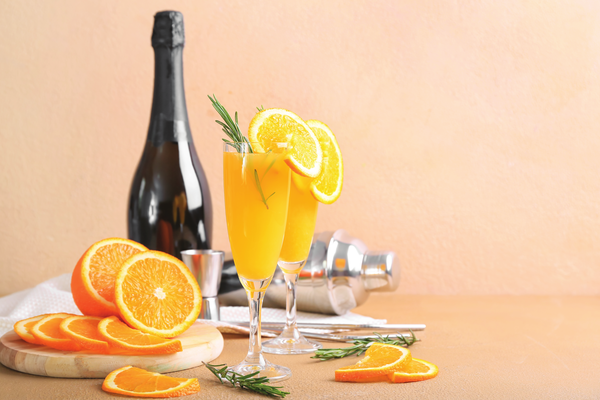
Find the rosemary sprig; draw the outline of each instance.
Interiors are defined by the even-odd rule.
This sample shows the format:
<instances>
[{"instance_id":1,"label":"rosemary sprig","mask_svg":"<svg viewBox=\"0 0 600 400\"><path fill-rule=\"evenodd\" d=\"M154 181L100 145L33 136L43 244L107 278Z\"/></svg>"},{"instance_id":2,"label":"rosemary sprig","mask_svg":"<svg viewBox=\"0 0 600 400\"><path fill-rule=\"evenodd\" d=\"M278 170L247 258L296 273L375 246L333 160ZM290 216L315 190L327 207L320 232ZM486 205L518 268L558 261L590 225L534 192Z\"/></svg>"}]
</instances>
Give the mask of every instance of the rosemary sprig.
<instances>
[{"instance_id":1,"label":"rosemary sprig","mask_svg":"<svg viewBox=\"0 0 600 400\"><path fill-rule=\"evenodd\" d=\"M261 371L257 371L246 375L242 375L232 371L229 371L227 366L225 364L213 365L202 362L219 380L223 385L225 380L231 383L233 388L237 385L241 388L272 397L278 397L283 398L290 393L289 392L281 391L282 386L275 387L267 385L270 380L266 377L254 377Z\"/></svg>"},{"instance_id":2,"label":"rosemary sprig","mask_svg":"<svg viewBox=\"0 0 600 400\"><path fill-rule=\"evenodd\" d=\"M221 125L223 132L232 140L222 139L225 143L228 143L235 147L238 152L241 152L241 145L238 143L247 143L250 154L254 152L251 145L247 138L240 132L238 121L238 113L235 111L235 122L226 109L219 102L213 93L213 97L208 96L214 108L221 117L223 121L215 120L215 122Z\"/></svg>"},{"instance_id":3,"label":"rosemary sprig","mask_svg":"<svg viewBox=\"0 0 600 400\"><path fill-rule=\"evenodd\" d=\"M263 192L257 170L255 168L254 170L254 175L257 188L261 196L262 200L265 205L267 209L269 209L267 201L276 193L274 192L266 198Z\"/></svg>"},{"instance_id":4,"label":"rosemary sprig","mask_svg":"<svg viewBox=\"0 0 600 400\"><path fill-rule=\"evenodd\" d=\"M373 333L379 337L375 338L370 338L355 340L353 342L354 346L344 348L322 349L316 350L315 355L310 358L315 358L324 361L337 358L344 358L355 354L359 356L365 352L371 344L376 342L379 343L397 345L408 347L418 341L413 331L411 329L411 337L406 337L400 334L399 334L394 338L390 336L384 336L375 332Z\"/></svg>"},{"instance_id":5,"label":"rosemary sprig","mask_svg":"<svg viewBox=\"0 0 600 400\"><path fill-rule=\"evenodd\" d=\"M264 108L262 105L259 107L257 107L258 112L260 112L264 110Z\"/></svg>"}]
</instances>

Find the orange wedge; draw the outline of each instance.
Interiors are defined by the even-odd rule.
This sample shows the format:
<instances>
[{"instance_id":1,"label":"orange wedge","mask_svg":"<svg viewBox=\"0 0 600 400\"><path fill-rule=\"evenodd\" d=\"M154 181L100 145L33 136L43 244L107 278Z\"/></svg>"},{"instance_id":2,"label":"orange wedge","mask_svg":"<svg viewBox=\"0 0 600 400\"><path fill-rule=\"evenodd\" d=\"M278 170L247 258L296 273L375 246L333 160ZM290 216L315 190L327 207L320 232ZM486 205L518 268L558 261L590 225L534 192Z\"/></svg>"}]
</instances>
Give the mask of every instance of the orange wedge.
<instances>
[{"instance_id":1,"label":"orange wedge","mask_svg":"<svg viewBox=\"0 0 600 400\"><path fill-rule=\"evenodd\" d=\"M109 347L108 342L99 334L97 326L102 319L101 317L85 316L73 316L64 319L59 326L61 333L78 344L84 349L99 353L109 353Z\"/></svg>"},{"instance_id":2,"label":"orange wedge","mask_svg":"<svg viewBox=\"0 0 600 400\"><path fill-rule=\"evenodd\" d=\"M179 340L166 339L131 328L119 320L115 315L104 319L98 324L98 331L102 338L106 340L110 343L111 347L127 351L128 353L143 354L168 354L182 351L182 346Z\"/></svg>"},{"instance_id":3,"label":"orange wedge","mask_svg":"<svg viewBox=\"0 0 600 400\"><path fill-rule=\"evenodd\" d=\"M134 255L125 261L115 281L115 300L121 316L127 324L144 332L163 337L173 337L182 333L194 323L200 313L202 297L198 283L185 264L178 259L168 254L156 251L146 251Z\"/></svg>"},{"instance_id":4,"label":"orange wedge","mask_svg":"<svg viewBox=\"0 0 600 400\"><path fill-rule=\"evenodd\" d=\"M373 343L367 350L364 358L354 365L339 369L335 371L335 381L362 382L370 382L387 380L389 374L400 370L411 361L412 358L409 350L403 347L389 344Z\"/></svg>"},{"instance_id":5,"label":"orange wedge","mask_svg":"<svg viewBox=\"0 0 600 400\"><path fill-rule=\"evenodd\" d=\"M396 383L420 381L433 378L438 375L439 370L437 366L424 360L413 358L410 363L404 366L401 370L390 373L389 378L392 382Z\"/></svg>"},{"instance_id":6,"label":"orange wedge","mask_svg":"<svg viewBox=\"0 0 600 400\"><path fill-rule=\"evenodd\" d=\"M328 126L319 121L314 120L305 121L306 123L316 135L323 153L323 164L321 173L311 182L311 192L316 199L325 204L331 204L337 200L340 196L343 184L343 165L341 152L335 136Z\"/></svg>"},{"instance_id":7,"label":"orange wedge","mask_svg":"<svg viewBox=\"0 0 600 400\"><path fill-rule=\"evenodd\" d=\"M31 330L36 323L43 318L49 314L43 314L37 316L26 319L19 321L14 324L14 330L17 334L19 336L25 341L32 344L43 344L39 340L35 338L31 332Z\"/></svg>"},{"instance_id":8,"label":"orange wedge","mask_svg":"<svg viewBox=\"0 0 600 400\"><path fill-rule=\"evenodd\" d=\"M259 153L274 149L273 143L283 142L290 143L285 161L292 170L300 175L315 178L321 173L323 155L318 139L312 130L302 119L292 112L282 109L273 108L261 111L255 115L250 123L248 135L249 140Z\"/></svg>"},{"instance_id":9,"label":"orange wedge","mask_svg":"<svg viewBox=\"0 0 600 400\"><path fill-rule=\"evenodd\" d=\"M60 331L60 325L63 320L74 315L72 314L60 313L48 315L38 321L31 329L32 335L42 344L46 346L60 350L69 351L77 351L81 350L81 346L77 343L66 336Z\"/></svg>"},{"instance_id":10,"label":"orange wedge","mask_svg":"<svg viewBox=\"0 0 600 400\"><path fill-rule=\"evenodd\" d=\"M148 250L145 246L131 240L118 238L109 238L95 243L86 251L78 262L72 274L71 287L74 300L80 311L85 315L104 317L118 314L118 310L114 302L114 280L123 262L135 253Z\"/></svg>"},{"instance_id":11,"label":"orange wedge","mask_svg":"<svg viewBox=\"0 0 600 400\"><path fill-rule=\"evenodd\" d=\"M200 391L200 386L196 378L187 379L183 378L174 378L156 373L151 372L131 366L127 366L111 372L105 379L102 385L102 389L107 392L138 397L147 397L162 398L182 396L196 393Z\"/></svg>"}]
</instances>

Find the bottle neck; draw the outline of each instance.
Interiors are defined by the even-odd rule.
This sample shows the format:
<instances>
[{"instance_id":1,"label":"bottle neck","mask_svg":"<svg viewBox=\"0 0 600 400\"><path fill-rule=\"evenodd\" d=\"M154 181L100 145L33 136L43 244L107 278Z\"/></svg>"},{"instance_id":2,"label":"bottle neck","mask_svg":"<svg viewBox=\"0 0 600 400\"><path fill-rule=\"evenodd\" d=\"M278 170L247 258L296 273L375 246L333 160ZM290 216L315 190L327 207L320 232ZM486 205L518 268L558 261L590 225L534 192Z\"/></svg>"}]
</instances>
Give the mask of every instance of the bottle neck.
<instances>
[{"instance_id":1,"label":"bottle neck","mask_svg":"<svg viewBox=\"0 0 600 400\"><path fill-rule=\"evenodd\" d=\"M191 142L192 140L187 111L183 80L183 65L182 56L183 46L177 46L173 48L164 46L156 46L155 50L155 75L153 99L148 139L155 147L167 142Z\"/></svg>"}]
</instances>

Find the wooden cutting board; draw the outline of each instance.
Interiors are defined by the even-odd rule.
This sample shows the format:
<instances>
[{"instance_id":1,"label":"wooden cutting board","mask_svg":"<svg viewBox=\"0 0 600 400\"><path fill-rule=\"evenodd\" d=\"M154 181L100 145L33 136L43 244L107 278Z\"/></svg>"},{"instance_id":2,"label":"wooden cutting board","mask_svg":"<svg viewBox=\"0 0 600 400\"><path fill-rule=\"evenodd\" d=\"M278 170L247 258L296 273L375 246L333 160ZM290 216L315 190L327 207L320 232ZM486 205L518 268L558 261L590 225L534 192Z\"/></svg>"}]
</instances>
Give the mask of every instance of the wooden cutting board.
<instances>
[{"instance_id":1,"label":"wooden cutting board","mask_svg":"<svg viewBox=\"0 0 600 400\"><path fill-rule=\"evenodd\" d=\"M176 338L182 342L183 351L178 353L163 355L130 355L120 354L114 355L96 354L84 351L74 352L67 352L24 342L13 330L0 337L0 363L11 369L35 375L66 378L104 378L113 370L129 365L160 373L172 372L196 367L205 362L209 362L215 359L221 354L224 343L222 335L215 327L201 323L197 321L185 332Z\"/></svg>"}]
</instances>

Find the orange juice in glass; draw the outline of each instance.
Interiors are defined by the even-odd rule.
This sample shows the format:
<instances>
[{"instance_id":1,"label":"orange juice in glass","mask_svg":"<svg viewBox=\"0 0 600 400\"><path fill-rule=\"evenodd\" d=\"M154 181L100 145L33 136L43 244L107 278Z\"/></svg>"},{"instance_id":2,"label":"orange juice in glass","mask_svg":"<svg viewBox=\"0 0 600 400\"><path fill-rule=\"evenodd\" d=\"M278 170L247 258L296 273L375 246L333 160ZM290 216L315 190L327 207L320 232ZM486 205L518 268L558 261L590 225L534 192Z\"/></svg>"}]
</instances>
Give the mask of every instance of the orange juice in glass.
<instances>
[{"instance_id":1,"label":"orange juice in glass","mask_svg":"<svg viewBox=\"0 0 600 400\"><path fill-rule=\"evenodd\" d=\"M250 338L248 355L242 363L230 368L235 372L243 375L259 371L258 377L267 377L272 381L278 381L291 377L291 371L287 368L273 364L265 360L261 350L260 317L263 298L275 270L283 242L287 218L291 171L284 161L287 143L275 144L268 152L257 152L258 146L253 146L249 143L224 144L223 156L225 207L228 235L238 275L247 293L250 311Z\"/></svg>"},{"instance_id":2,"label":"orange juice in glass","mask_svg":"<svg viewBox=\"0 0 600 400\"><path fill-rule=\"evenodd\" d=\"M310 191L311 178L302 177L292 172L292 183L290 189L290 193L286 228L284 240L280 255L278 264L284 273L286 284L286 324L282 332L277 338L269 340L263 343L264 352L279 354L301 354L313 352L322 347L320 343L306 339L299 331L296 324L296 285L299 274L306 262L310 250L316 222L318 202L313 196Z\"/></svg>"}]
</instances>

